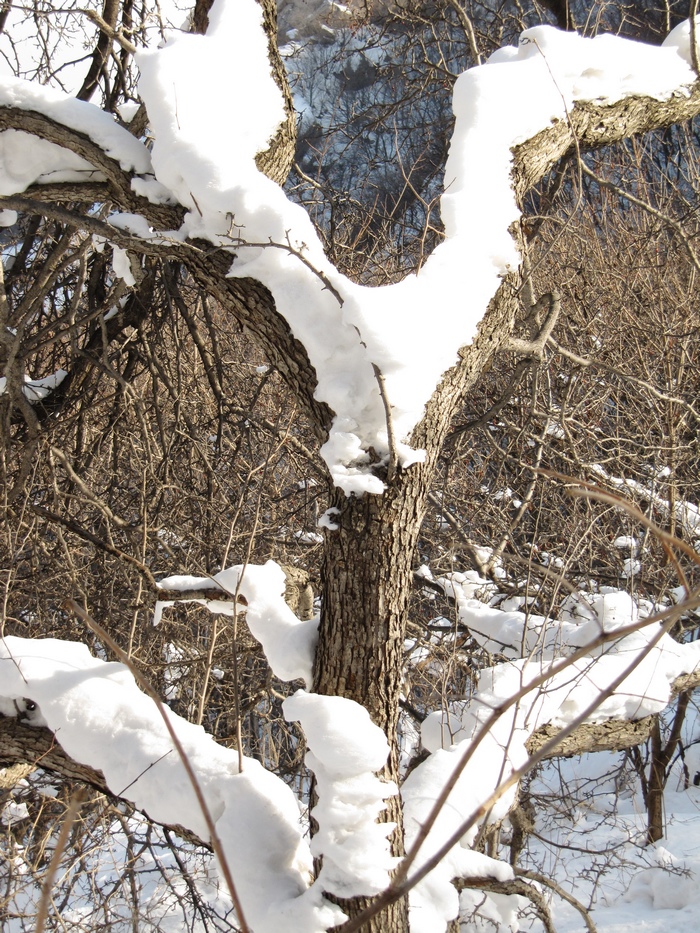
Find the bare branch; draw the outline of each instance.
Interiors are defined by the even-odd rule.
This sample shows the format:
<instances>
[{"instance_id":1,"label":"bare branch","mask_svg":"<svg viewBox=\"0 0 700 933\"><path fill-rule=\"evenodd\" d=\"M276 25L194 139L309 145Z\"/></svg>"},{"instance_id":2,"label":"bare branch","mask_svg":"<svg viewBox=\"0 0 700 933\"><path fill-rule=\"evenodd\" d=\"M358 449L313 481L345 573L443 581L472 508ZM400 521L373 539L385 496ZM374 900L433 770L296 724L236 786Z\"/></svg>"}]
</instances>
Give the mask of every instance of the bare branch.
<instances>
[{"instance_id":1,"label":"bare branch","mask_svg":"<svg viewBox=\"0 0 700 933\"><path fill-rule=\"evenodd\" d=\"M391 484L395 475L398 463L396 444L391 406L387 393L384 377L377 365L373 363L372 365L375 377L378 384L380 394L385 411L389 452L389 461L387 469L387 481Z\"/></svg>"}]
</instances>

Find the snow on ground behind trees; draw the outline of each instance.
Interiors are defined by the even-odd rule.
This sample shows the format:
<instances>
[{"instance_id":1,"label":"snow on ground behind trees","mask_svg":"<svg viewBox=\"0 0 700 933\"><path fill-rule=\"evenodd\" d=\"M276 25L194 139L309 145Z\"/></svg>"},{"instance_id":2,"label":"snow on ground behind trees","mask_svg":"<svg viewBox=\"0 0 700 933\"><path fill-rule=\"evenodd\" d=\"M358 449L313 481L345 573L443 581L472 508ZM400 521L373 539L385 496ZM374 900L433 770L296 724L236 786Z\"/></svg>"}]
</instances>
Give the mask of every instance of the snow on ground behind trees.
<instances>
[{"instance_id":1,"label":"snow on ground behind trees","mask_svg":"<svg viewBox=\"0 0 700 933\"><path fill-rule=\"evenodd\" d=\"M676 755L664 794L667 819L664 840L651 846L646 845L646 812L639 780L624 753L595 753L546 763L527 787L538 809L534 829L536 834L527 843L527 864L563 887L592 909L591 917L599 933L627 933L634 928L650 933L685 933L696 926L700 895L697 879L700 872L700 786L694 786L693 779L700 771L700 724L696 705L691 707L683 732L684 756ZM552 900L553 917L557 933L577 933L584 928L580 913L555 894ZM547 801L553 804L546 815Z\"/></svg>"}]
</instances>

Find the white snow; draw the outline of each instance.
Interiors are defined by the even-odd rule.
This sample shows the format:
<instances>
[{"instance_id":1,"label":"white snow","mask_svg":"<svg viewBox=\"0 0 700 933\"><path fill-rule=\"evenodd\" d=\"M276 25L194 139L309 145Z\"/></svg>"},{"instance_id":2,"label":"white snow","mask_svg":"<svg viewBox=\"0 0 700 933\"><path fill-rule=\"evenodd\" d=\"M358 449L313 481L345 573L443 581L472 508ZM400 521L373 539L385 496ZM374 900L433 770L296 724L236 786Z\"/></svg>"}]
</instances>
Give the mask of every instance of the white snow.
<instances>
[{"instance_id":1,"label":"white snow","mask_svg":"<svg viewBox=\"0 0 700 933\"><path fill-rule=\"evenodd\" d=\"M519 216L510 185L511 147L565 115L575 100L615 100L632 93L666 97L694 82L687 62L672 48L658 49L614 37L589 40L541 26L524 32L519 47L497 53L487 65L467 71L456 83L454 97L456 125L448 160L441 209L447 236L418 273L396 285L372 289L358 286L337 273L325 259L319 241L305 213L253 169L252 156L265 145L280 116L278 100L269 73L247 54L233 62L227 54L219 64L219 44L236 40L252 47L260 28L247 0L242 17L221 14L207 38L178 36L163 49L141 56L141 92L155 117L154 167L158 178L191 212L186 223L187 231L230 246L236 253L231 275L257 277L271 289L278 308L306 348L318 376L317 397L327 402L336 414L323 454L334 480L347 494L380 493L384 485L371 469L370 447L386 460L389 448L385 412L373 368L376 364L384 377L401 464L406 468L423 455L405 445L441 375L455 362L458 349L472 340L480 320L503 275L520 261L508 228ZM261 89L253 119L244 94L220 102L212 88L235 80L238 73ZM431 308L431 327L424 327L425 308ZM191 68L205 55L208 67Z\"/></svg>"},{"instance_id":2,"label":"white snow","mask_svg":"<svg viewBox=\"0 0 700 933\"><path fill-rule=\"evenodd\" d=\"M112 792L128 799L158 822L185 825L203 839L208 839L208 830L193 790L161 716L153 702L141 692L125 665L96 660L81 643L8 637L0 642L0 687L4 700L29 698L39 706L31 721L46 725L59 736L62 747L71 757L102 771ZM251 926L261 933L278 933L281 918L301 910L311 925L298 928L321 931L338 913L299 897L307 888L311 861L307 843L303 839L296 799L285 783L252 759L244 758L243 772L239 772L237 752L218 745L202 729L167 711L199 782Z\"/></svg>"},{"instance_id":3,"label":"white snow","mask_svg":"<svg viewBox=\"0 0 700 933\"><path fill-rule=\"evenodd\" d=\"M612 476L601 464L592 464L591 469L607 483L614 487L628 491L650 501L654 509L665 517L670 515L672 511L677 522L679 522L687 534L692 538L700 535L700 510L697 505L683 498L679 499L673 505L658 492L658 483L651 480L648 484L629 478ZM668 475L665 470L657 474L654 479L663 479Z\"/></svg>"},{"instance_id":4,"label":"white snow","mask_svg":"<svg viewBox=\"0 0 700 933\"><path fill-rule=\"evenodd\" d=\"M447 162L441 209L447 237L416 274L393 286L362 288L337 272L325 258L321 244L304 209L288 201L281 189L258 172L253 157L266 147L283 117L282 97L270 73L260 9L255 0L217 1L211 11L207 36L170 32L161 48L138 52L139 92L146 103L155 140L152 152L96 107L27 82L7 81L0 102L38 111L85 133L122 165L142 177L141 186L159 199L170 197L189 209L180 235L203 237L232 251L231 275L256 277L272 291L278 309L306 350L319 378L315 394L336 412L328 440L321 451L335 483L348 494L381 493L385 485L373 470L370 449L386 464L389 454L389 429L374 366L382 373L400 464L406 469L425 455L410 448L410 435L443 373L456 362L458 348L469 344L503 276L521 262L508 229L519 216L510 181L513 147L565 115L577 100L614 101L632 93L666 98L691 86L695 76L683 52L682 29L660 49L608 35L589 40L542 25L525 31L518 46L498 51L487 64L461 74L454 88L455 129ZM45 177L79 177L92 169L69 153L10 132L0 135L0 191L14 193ZM425 326L425 308L430 308L430 327ZM159 187L149 188L153 170ZM236 92L243 88L255 88L254 94ZM127 272L116 254L119 273Z\"/></svg>"},{"instance_id":5,"label":"white snow","mask_svg":"<svg viewBox=\"0 0 700 933\"><path fill-rule=\"evenodd\" d=\"M115 159L124 170L142 175L151 172L151 157L145 145L117 123L112 116L92 104L68 96L47 86L16 78L4 77L0 83L0 106L33 111L56 121L87 137L104 151L110 158ZM10 130L0 134L0 139L5 140L7 132L16 145L18 136L22 137L25 144L21 151L31 164L31 156L36 150L36 138ZM46 142L54 153L54 158L70 158L70 151ZM4 194L16 193L24 188L10 188ZM27 179L30 175L27 166L26 173ZM25 187L33 182L25 181Z\"/></svg>"},{"instance_id":6,"label":"white snow","mask_svg":"<svg viewBox=\"0 0 700 933\"><path fill-rule=\"evenodd\" d=\"M323 536L316 532L300 531L296 531L293 536L296 541L301 544L315 545L323 543Z\"/></svg>"},{"instance_id":7,"label":"white snow","mask_svg":"<svg viewBox=\"0 0 700 933\"><path fill-rule=\"evenodd\" d=\"M538 817L536 829L541 838L529 844L529 859L586 905L592 904L591 917L599 933L624 933L633 929L651 933L681 933L695 928L700 895L697 879L700 868L700 789L692 784L697 746L688 743L697 740L697 715L688 722L692 730L685 740L691 780L686 788L680 759L672 768L664 795L667 818L664 842L643 847L647 818L638 781L628 773L626 782L623 776L623 755L600 753L548 763L533 784L533 791L565 804L554 819ZM555 929L561 933L580 933L584 926L580 914L556 896L551 901ZM584 837L585 846L577 845Z\"/></svg>"},{"instance_id":8,"label":"white snow","mask_svg":"<svg viewBox=\"0 0 700 933\"><path fill-rule=\"evenodd\" d=\"M317 523L317 527L332 531L336 530L340 527L334 519L339 515L339 510L334 507L330 507L321 515Z\"/></svg>"},{"instance_id":9,"label":"white snow","mask_svg":"<svg viewBox=\"0 0 700 933\"><path fill-rule=\"evenodd\" d=\"M460 844L452 848L445 858L410 893L410 915L411 933L430 933L445 929L447 922L456 916L459 908L459 898L451 879L457 877L486 876L505 881L513 877L511 866L470 849L477 831L475 825L465 836ZM420 851L415 867L421 867L492 792L499 782L499 772L503 766L504 751L496 738L488 737L477 750L468 768L462 773ZM460 754L466 746L455 746L447 750L437 749L405 779L401 789L404 811L404 826L407 850L411 849L419 830L432 810L438 795L460 762ZM514 796L512 792L503 796L494 811L494 820L505 816Z\"/></svg>"},{"instance_id":10,"label":"white snow","mask_svg":"<svg viewBox=\"0 0 700 933\"><path fill-rule=\"evenodd\" d=\"M628 535L620 535L613 542L613 547L624 550L629 550L635 553L638 547L638 543L635 537Z\"/></svg>"},{"instance_id":11,"label":"white snow","mask_svg":"<svg viewBox=\"0 0 700 933\"><path fill-rule=\"evenodd\" d=\"M372 723L366 709L346 698L321 696L300 690L283 702L286 720L300 722L308 743L306 762L315 775L318 801L312 812L319 829L310 843L313 856L323 856L323 867L317 881L324 890L341 897L376 894L387 886L390 872L398 861L391 856L387 837L396 826L392 822L377 823L376 818L385 807L384 800L398 792L395 784L376 777L373 772L381 770L387 761L389 746L384 732Z\"/></svg>"},{"instance_id":12,"label":"white snow","mask_svg":"<svg viewBox=\"0 0 700 933\"><path fill-rule=\"evenodd\" d=\"M373 775L385 765L389 749L386 737L370 720L366 709L347 699L299 692L285 701L285 716L301 722L311 747L306 760L316 774L319 799L315 812L320 827L312 851L325 857L319 885L307 890L312 856L303 838L296 799L284 782L247 757L240 772L237 753L216 744L204 731L166 710L198 780L221 842L249 923L259 933L274 933L282 928L319 933L343 920L343 914L322 899L322 889L347 896L376 893L385 887L396 860L390 855L387 837L394 825L374 822L386 799L397 792L396 786ZM14 701L32 700L38 706L29 716L33 724L46 725L58 735L67 755L102 771L113 793L128 798L157 822L183 824L205 840L209 834L193 790L156 704L140 691L126 666L94 659L82 643L8 637L0 642L0 680L4 713L15 714Z\"/></svg>"},{"instance_id":13,"label":"white snow","mask_svg":"<svg viewBox=\"0 0 700 933\"><path fill-rule=\"evenodd\" d=\"M281 567L272 560L263 565L237 565L221 571L212 577L171 576L161 580L158 585L165 590L179 590L183 592L217 587L230 595L231 599L199 599L191 600L207 607L211 612L232 615L243 608L239 604L234 611L234 597L241 596L246 601L246 620L251 634L261 645L274 674L283 681L304 680L309 689L313 679L313 661L317 639L318 617L302 621L297 618L284 600L285 576ZM159 623L164 606L173 605L172 601L160 601L156 604L154 624Z\"/></svg>"},{"instance_id":14,"label":"white snow","mask_svg":"<svg viewBox=\"0 0 700 933\"><path fill-rule=\"evenodd\" d=\"M67 376L67 371L60 369L50 375L39 379L32 379L25 375L22 391L27 400L33 404L46 398ZM0 377L0 395L5 393L7 386L7 381L5 376Z\"/></svg>"},{"instance_id":15,"label":"white snow","mask_svg":"<svg viewBox=\"0 0 700 933\"><path fill-rule=\"evenodd\" d=\"M136 281L133 274L127 251L117 246L113 246L112 265L115 276L123 279L126 286L130 287L134 285Z\"/></svg>"},{"instance_id":16,"label":"white snow","mask_svg":"<svg viewBox=\"0 0 700 933\"><path fill-rule=\"evenodd\" d=\"M679 23L669 34L663 42L663 47L672 49L678 53L689 66L693 67L691 51L691 36L690 22L689 18ZM696 50L700 49L700 15L696 15L695 19L696 25Z\"/></svg>"}]
</instances>

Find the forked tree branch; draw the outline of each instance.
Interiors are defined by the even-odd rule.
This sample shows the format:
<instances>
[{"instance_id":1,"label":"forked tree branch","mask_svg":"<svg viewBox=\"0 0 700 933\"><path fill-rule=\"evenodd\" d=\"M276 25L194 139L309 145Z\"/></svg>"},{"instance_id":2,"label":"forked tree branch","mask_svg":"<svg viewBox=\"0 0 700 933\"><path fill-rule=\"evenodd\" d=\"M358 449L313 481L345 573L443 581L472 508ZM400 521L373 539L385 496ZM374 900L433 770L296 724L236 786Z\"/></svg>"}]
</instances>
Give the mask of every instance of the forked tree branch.
<instances>
[{"instance_id":1,"label":"forked tree branch","mask_svg":"<svg viewBox=\"0 0 700 933\"><path fill-rule=\"evenodd\" d=\"M261 305L254 291L262 286L249 280L239 280L235 285L227 278L231 259L229 251L207 247L203 255L191 245L142 240L123 232L114 235L114 242L135 250L183 261L197 281L221 302L260 343L311 416L316 433L323 437L331 418L328 409L313 398L316 379L303 346L292 338L287 324L276 311L269 292ZM629 97L610 105L591 102L576 103L569 111L568 119L559 121L515 148L512 177L515 191L520 199L570 150L600 148L632 135L691 119L700 112L700 82L684 93L663 101L642 97ZM518 309L519 280L516 274L508 274L491 302L472 344L462 351L460 362L445 375L427 407L424 417L413 433L412 444L417 447L441 447L450 421L468 391L489 364L494 353L504 348L511 336ZM155 228L171 230L180 226L183 208L151 204L131 191L131 178L90 139L42 115L15 108L0 108L0 128L18 128L76 152L88 161L106 179L110 199L122 209L143 215ZM30 187L23 209L59 219L55 208L43 207ZM60 220L94 233L94 218L68 211ZM54 201L58 186L52 185L46 192ZM8 208L15 204L21 211L20 200L6 199ZM74 182L65 191L75 193Z\"/></svg>"}]
</instances>

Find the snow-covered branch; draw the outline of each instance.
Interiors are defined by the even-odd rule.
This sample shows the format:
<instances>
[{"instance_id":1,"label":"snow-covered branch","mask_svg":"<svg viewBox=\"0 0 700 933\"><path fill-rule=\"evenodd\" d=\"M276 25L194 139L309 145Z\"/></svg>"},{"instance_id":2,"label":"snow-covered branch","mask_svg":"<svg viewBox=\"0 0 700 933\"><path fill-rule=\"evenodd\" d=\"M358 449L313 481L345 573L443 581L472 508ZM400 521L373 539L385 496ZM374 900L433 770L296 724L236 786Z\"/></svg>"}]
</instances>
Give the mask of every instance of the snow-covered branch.
<instances>
[{"instance_id":1,"label":"snow-covered branch","mask_svg":"<svg viewBox=\"0 0 700 933\"><path fill-rule=\"evenodd\" d=\"M256 931L276 931L283 920L293 929L320 932L344 919L343 913L323 899L322 889L372 894L386 885L392 862L385 837L392 827L380 827L373 822L385 799L397 789L371 775L385 763L389 748L385 736L370 721L367 712L349 700L300 694L288 701L290 718L300 719L317 754L308 761L317 772L321 801L315 812L321 829L315 846L329 858L322 883L309 888L311 857L294 795L283 781L246 756L240 769L238 752L217 745L201 728L157 706L138 687L125 665L95 660L81 643L6 638L0 643L1 713L7 717L19 713L34 726L47 726L70 757L101 773L111 793L124 798L164 825L181 825L204 841L209 839L207 820L210 816L248 921ZM352 805L356 816L348 829L348 807ZM197 798L200 791L208 811L205 817ZM188 771L194 774L198 787L189 782ZM177 735L177 750L169 731Z\"/></svg>"},{"instance_id":2,"label":"snow-covered branch","mask_svg":"<svg viewBox=\"0 0 700 933\"><path fill-rule=\"evenodd\" d=\"M141 91L156 139L152 152L95 107L16 82L6 94L5 126L17 121L27 129L11 143L25 151L32 134L46 146L15 179L6 174L2 189L9 195L60 171L72 183L87 171L107 180L123 201L136 208L132 191L159 203L174 201L187 210L176 237L208 240L216 249L234 253L230 275L258 279L272 292L276 307L303 346L316 373L315 395L336 414L323 454L336 484L348 494L383 491L375 464L390 459L385 400L375 381L375 367L382 373L396 439L396 458L405 469L424 456L408 444L443 374L456 364L459 349L471 345L503 277L518 269L520 259L510 231L518 216L517 199L574 145L580 148L604 145L634 133L688 118L700 110L700 93L689 57L679 30L659 49L611 36L588 39L542 26L523 32L519 47L499 50L485 65L465 71L454 88L455 123L441 207L447 237L417 274L396 285L374 290L351 283L328 263L307 215L257 170L255 159L285 119L281 91L271 74L258 4L250 0L232 7L219 2L210 10L207 36L173 34L162 49L138 53ZM244 94L226 98L226 119L221 118L220 88L252 81L257 89L255 100ZM235 242L289 244L289 251L235 247ZM111 159L130 171L129 191ZM431 328L420 327L426 306L432 308Z\"/></svg>"},{"instance_id":3,"label":"snow-covered branch","mask_svg":"<svg viewBox=\"0 0 700 933\"><path fill-rule=\"evenodd\" d=\"M240 565L224 569L211 578L172 576L160 581L159 588L167 592L169 598L156 603L154 620L155 624L159 623L164 606L173 604L173 592L179 593L180 601L191 600L205 605L211 612L230 615L241 611L241 603L246 609L246 619L250 632L262 646L273 673L283 681L303 680L310 689L313 679L312 671L317 637L318 617L303 621L297 618L284 600L285 574L281 567L272 560L263 566ZM217 590L223 591L225 598L217 599L215 595ZM206 596L206 590L212 590L211 596Z\"/></svg>"}]
</instances>

